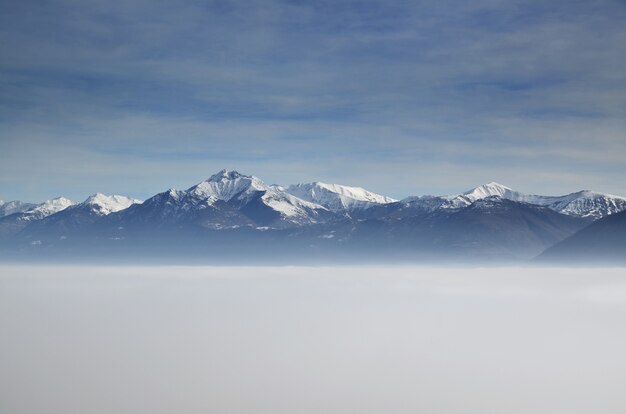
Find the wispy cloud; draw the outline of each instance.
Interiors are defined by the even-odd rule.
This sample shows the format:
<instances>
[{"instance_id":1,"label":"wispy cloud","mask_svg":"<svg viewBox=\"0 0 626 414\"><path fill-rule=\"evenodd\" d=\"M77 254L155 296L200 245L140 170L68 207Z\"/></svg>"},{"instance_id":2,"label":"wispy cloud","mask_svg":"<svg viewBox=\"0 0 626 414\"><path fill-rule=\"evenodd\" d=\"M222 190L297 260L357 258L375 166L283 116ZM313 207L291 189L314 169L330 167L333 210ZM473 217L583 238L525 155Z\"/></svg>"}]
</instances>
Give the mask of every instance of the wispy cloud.
<instances>
[{"instance_id":1,"label":"wispy cloud","mask_svg":"<svg viewBox=\"0 0 626 414\"><path fill-rule=\"evenodd\" d=\"M37 199L64 193L79 198L93 190L122 192L144 197L167 186L187 186L222 167L240 168L274 183L320 179L361 185L397 196L458 191L494 179L520 189L539 192L569 191L584 187L625 194L623 156L626 149L626 28L626 4L616 1L576 2L486 1L470 2L287 2L170 2L134 1L121 4L99 1L8 2L0 6L0 173L3 197Z\"/></svg>"}]
</instances>

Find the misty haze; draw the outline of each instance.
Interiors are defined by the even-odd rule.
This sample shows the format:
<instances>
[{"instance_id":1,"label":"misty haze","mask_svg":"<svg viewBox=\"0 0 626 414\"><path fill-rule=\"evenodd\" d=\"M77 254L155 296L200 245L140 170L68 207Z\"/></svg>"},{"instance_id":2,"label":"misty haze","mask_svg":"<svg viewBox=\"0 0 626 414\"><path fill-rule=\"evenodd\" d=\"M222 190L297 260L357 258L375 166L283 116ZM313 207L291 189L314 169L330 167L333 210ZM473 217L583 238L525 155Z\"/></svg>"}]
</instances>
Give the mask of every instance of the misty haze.
<instances>
[{"instance_id":1,"label":"misty haze","mask_svg":"<svg viewBox=\"0 0 626 414\"><path fill-rule=\"evenodd\" d=\"M619 413L626 405L623 386L626 381L626 333L623 328L626 312L626 284L623 269L356 267L156 267L5 266L0 267L0 405L2 413L30 413L220 413L448 413Z\"/></svg>"}]
</instances>

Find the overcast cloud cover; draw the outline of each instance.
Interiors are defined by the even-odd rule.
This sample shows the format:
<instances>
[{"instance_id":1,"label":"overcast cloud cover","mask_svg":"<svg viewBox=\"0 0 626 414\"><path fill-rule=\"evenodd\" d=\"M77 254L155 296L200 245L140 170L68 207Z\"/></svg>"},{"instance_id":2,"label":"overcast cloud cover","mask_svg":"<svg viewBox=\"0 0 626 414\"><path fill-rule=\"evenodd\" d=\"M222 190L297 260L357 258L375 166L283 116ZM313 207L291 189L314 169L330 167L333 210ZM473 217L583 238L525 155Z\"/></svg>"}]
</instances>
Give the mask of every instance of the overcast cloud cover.
<instances>
[{"instance_id":1,"label":"overcast cloud cover","mask_svg":"<svg viewBox=\"0 0 626 414\"><path fill-rule=\"evenodd\" d=\"M626 162L626 2L622 1L347 1L71 1L0 1L0 199L38 200L63 195L79 200L96 191L124 194L144 198L170 187L185 188L226 167L259 176L271 184L319 180L362 186L397 197L428 193L454 193L493 180L526 192L563 193L584 188L626 195Z\"/></svg>"}]
</instances>

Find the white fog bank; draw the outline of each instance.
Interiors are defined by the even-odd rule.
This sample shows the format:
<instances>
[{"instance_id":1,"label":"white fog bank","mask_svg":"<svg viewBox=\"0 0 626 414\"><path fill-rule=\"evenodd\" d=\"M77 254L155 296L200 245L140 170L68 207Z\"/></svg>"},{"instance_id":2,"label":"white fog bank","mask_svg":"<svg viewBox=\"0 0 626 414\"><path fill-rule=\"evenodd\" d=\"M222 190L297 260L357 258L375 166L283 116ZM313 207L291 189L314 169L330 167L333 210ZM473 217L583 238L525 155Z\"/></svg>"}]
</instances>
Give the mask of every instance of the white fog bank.
<instances>
[{"instance_id":1,"label":"white fog bank","mask_svg":"<svg viewBox=\"0 0 626 414\"><path fill-rule=\"evenodd\" d=\"M587 269L527 268L452 269L408 267L118 267L0 266L0 412L15 414L125 414L216 413L223 414L456 413L626 413L626 268Z\"/></svg>"}]
</instances>

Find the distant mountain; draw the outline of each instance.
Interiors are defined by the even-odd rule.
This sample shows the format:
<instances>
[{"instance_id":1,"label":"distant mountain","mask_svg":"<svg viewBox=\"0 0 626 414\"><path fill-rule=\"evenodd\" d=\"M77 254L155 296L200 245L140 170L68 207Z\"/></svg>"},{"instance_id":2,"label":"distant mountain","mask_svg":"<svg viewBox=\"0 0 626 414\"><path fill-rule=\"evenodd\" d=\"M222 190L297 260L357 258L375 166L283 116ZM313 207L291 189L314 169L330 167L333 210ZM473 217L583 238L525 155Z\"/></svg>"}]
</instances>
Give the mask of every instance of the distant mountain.
<instances>
[{"instance_id":1,"label":"distant mountain","mask_svg":"<svg viewBox=\"0 0 626 414\"><path fill-rule=\"evenodd\" d=\"M35 207L25 211L22 213L20 219L25 221L29 221L38 220L59 212L64 210L69 207L73 206L75 203L71 200L64 197L59 197L54 199L48 200L40 204Z\"/></svg>"},{"instance_id":2,"label":"distant mountain","mask_svg":"<svg viewBox=\"0 0 626 414\"><path fill-rule=\"evenodd\" d=\"M234 171L223 170L185 190L172 189L155 195L144 202L123 196L108 196L98 193L77 204L63 198L52 200L24 211L0 218L0 253L14 254L83 257L90 255L123 256L132 259L139 257L184 257L188 260L230 261L275 259L315 261L324 260L386 260L425 261L438 259L486 261L527 260L571 237L599 217L598 224L620 215L626 208L626 198L584 191L561 196L540 196L523 194L496 183L489 183L457 195L408 197L400 201L356 187L317 182L289 186L267 185L259 178Z\"/></svg>"},{"instance_id":3,"label":"distant mountain","mask_svg":"<svg viewBox=\"0 0 626 414\"><path fill-rule=\"evenodd\" d=\"M280 187L267 185L257 177L244 175L234 171L222 170L208 179L192 187L185 192L186 196L194 200L204 200L207 204L212 205L217 201L223 201L235 208L255 223L264 226L282 227L292 225L314 224L330 216L328 210L322 206L299 198L289 193Z\"/></svg>"},{"instance_id":4,"label":"distant mountain","mask_svg":"<svg viewBox=\"0 0 626 414\"><path fill-rule=\"evenodd\" d=\"M131 198L119 195L114 195L108 196L101 193L97 193L87 198L84 202L83 202L72 207L69 211L82 211L92 213L98 216L103 216L123 210L135 204L142 204L141 200Z\"/></svg>"},{"instance_id":5,"label":"distant mountain","mask_svg":"<svg viewBox=\"0 0 626 414\"><path fill-rule=\"evenodd\" d=\"M63 237L66 233L70 233L76 231L88 230L90 225L94 224L101 218L110 214L124 210L134 204L141 203L140 200L130 198L125 196L115 195L108 196L100 193L96 193L81 203L71 205L60 208L70 202L67 199L57 200L56 206L49 206L47 212L56 208L60 209L59 211L32 221L22 232L27 237L42 237L55 238L58 236ZM44 208L39 213L43 213Z\"/></svg>"},{"instance_id":6,"label":"distant mountain","mask_svg":"<svg viewBox=\"0 0 626 414\"><path fill-rule=\"evenodd\" d=\"M498 183L492 182L473 189L459 195L446 197L452 204L459 205L469 205L477 200L483 199L487 197L496 196L513 201L522 202L547 207L555 211L568 215L596 219L604 217L611 214L626 210L626 198L622 197L585 190L561 196L552 196L530 195L518 192Z\"/></svg>"},{"instance_id":7,"label":"distant mountain","mask_svg":"<svg viewBox=\"0 0 626 414\"><path fill-rule=\"evenodd\" d=\"M0 218L0 236L4 236L17 233L33 221L39 220L61 211L74 204L71 200L63 197L58 197L35 206L23 212L14 213Z\"/></svg>"},{"instance_id":8,"label":"distant mountain","mask_svg":"<svg viewBox=\"0 0 626 414\"><path fill-rule=\"evenodd\" d=\"M46 236L50 239L69 236L77 229L81 230L81 237L90 234L116 239L127 236L129 231L139 234L144 231L151 234L157 231L187 231L237 229L243 227L264 230L313 225L331 218L333 214L322 206L302 200L275 187L267 185L256 177L244 175L234 171L223 170L186 190L170 190L156 195L143 202L120 196L106 196L99 194L89 197L86 201L37 222L23 232L30 238Z\"/></svg>"},{"instance_id":9,"label":"distant mountain","mask_svg":"<svg viewBox=\"0 0 626 414\"><path fill-rule=\"evenodd\" d=\"M416 196L408 197L396 203L391 203L384 206L378 206L361 215L361 217L380 217L390 214L397 215L411 215L413 211L434 211L439 209L452 210L465 208L477 201L491 197L497 197L512 201L546 207L554 211L567 215L587 219L591 221L626 210L626 198L612 195L586 191L581 191L562 196L552 196L530 195L518 192L498 183L492 182L457 195L437 196Z\"/></svg>"},{"instance_id":10,"label":"distant mountain","mask_svg":"<svg viewBox=\"0 0 626 414\"><path fill-rule=\"evenodd\" d=\"M587 224L586 220L561 214L544 207L503 199L497 196L493 196L478 200L464 208L423 208L423 203L417 206L405 205L385 217L359 222L351 237L360 245L381 248L394 254L408 248L417 257L444 257L460 259L524 260L529 259L538 254L548 247L573 234Z\"/></svg>"},{"instance_id":11,"label":"distant mountain","mask_svg":"<svg viewBox=\"0 0 626 414\"><path fill-rule=\"evenodd\" d=\"M191 191L170 190L156 195L139 204L135 204L127 209L112 215L103 220L105 225L110 223L121 229L134 229L138 230L151 229L177 228L191 226L196 226L209 229L232 228L238 226L253 225L252 221L222 200L213 197L200 194L192 187Z\"/></svg>"},{"instance_id":12,"label":"distant mountain","mask_svg":"<svg viewBox=\"0 0 626 414\"><path fill-rule=\"evenodd\" d=\"M0 200L0 218L6 216L17 213L23 212L32 208L36 207L37 205L33 203L28 203L16 200L7 202Z\"/></svg>"},{"instance_id":13,"label":"distant mountain","mask_svg":"<svg viewBox=\"0 0 626 414\"><path fill-rule=\"evenodd\" d=\"M389 197L373 193L362 188L345 186L337 184L329 184L321 182L315 182L311 183L291 185L285 190L289 193L304 200L321 205L332 211L336 212L360 210L366 209L376 205L392 203L398 201Z\"/></svg>"},{"instance_id":14,"label":"distant mountain","mask_svg":"<svg viewBox=\"0 0 626 414\"><path fill-rule=\"evenodd\" d=\"M536 259L540 262L557 262L566 263L601 262L608 265L618 263L622 264L626 263L626 211L608 216L596 221L585 228L548 249Z\"/></svg>"}]
</instances>

